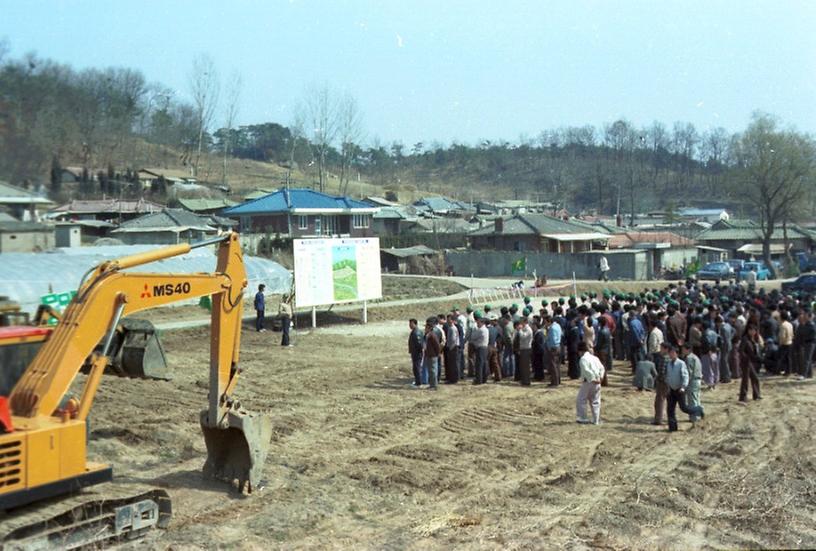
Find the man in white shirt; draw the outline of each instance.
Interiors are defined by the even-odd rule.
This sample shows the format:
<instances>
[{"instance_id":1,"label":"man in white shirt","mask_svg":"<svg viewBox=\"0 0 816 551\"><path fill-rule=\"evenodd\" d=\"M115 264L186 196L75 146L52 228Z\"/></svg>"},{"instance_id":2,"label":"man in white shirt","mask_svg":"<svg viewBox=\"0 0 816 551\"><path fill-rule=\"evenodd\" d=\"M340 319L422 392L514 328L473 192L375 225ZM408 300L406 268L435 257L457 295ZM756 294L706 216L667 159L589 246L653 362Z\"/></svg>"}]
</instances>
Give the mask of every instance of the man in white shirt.
<instances>
[{"instance_id":1,"label":"man in white shirt","mask_svg":"<svg viewBox=\"0 0 816 551\"><path fill-rule=\"evenodd\" d=\"M601 393L601 383L604 373L604 367L600 359L589 352L586 343L582 341L578 345L581 384L576 403L576 410L577 422L583 424L600 424ZM586 405L589 401L592 413L592 420L586 419Z\"/></svg>"},{"instance_id":2,"label":"man in white shirt","mask_svg":"<svg viewBox=\"0 0 816 551\"><path fill-rule=\"evenodd\" d=\"M599 280L608 281L608 273L610 269L607 258L601 254L598 265L599 269Z\"/></svg>"},{"instance_id":3,"label":"man in white shirt","mask_svg":"<svg viewBox=\"0 0 816 551\"><path fill-rule=\"evenodd\" d=\"M753 291L756 287L757 279L757 275L753 266L751 268L744 278L748 286L749 290Z\"/></svg>"},{"instance_id":4,"label":"man in white shirt","mask_svg":"<svg viewBox=\"0 0 816 551\"><path fill-rule=\"evenodd\" d=\"M647 347L649 355L648 359L652 361L657 365L659 363L661 355L661 348L664 341L664 337L663 333L658 325L654 323L647 340Z\"/></svg>"},{"instance_id":5,"label":"man in white shirt","mask_svg":"<svg viewBox=\"0 0 816 551\"><path fill-rule=\"evenodd\" d=\"M531 367L532 351L533 331L529 325L526 317L522 317L520 321L520 326L517 333L519 344L519 378L521 386L529 386L531 383Z\"/></svg>"}]
</instances>

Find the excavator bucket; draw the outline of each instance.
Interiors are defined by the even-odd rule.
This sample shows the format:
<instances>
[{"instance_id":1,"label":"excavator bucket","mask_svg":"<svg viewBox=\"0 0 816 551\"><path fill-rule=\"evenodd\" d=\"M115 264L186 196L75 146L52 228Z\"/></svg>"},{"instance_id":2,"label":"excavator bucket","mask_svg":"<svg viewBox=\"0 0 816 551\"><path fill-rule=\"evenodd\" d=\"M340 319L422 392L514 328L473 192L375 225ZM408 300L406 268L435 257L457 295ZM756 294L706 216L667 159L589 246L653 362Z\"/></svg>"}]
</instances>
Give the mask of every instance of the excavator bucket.
<instances>
[{"instance_id":1,"label":"excavator bucket","mask_svg":"<svg viewBox=\"0 0 816 551\"><path fill-rule=\"evenodd\" d=\"M132 319L122 319L117 332L119 349L113 354L111 369L124 376L133 378L167 380L171 379L164 350L154 326L148 320Z\"/></svg>"},{"instance_id":2,"label":"excavator bucket","mask_svg":"<svg viewBox=\"0 0 816 551\"><path fill-rule=\"evenodd\" d=\"M204 475L230 483L237 481L239 490L243 491L245 486L249 494L259 486L263 468L268 451L272 430L271 422L268 417L250 414L242 410L228 412L228 428L223 429L214 427L208 422L209 416L207 410L201 412L201 424L208 455L203 469Z\"/></svg>"}]
</instances>

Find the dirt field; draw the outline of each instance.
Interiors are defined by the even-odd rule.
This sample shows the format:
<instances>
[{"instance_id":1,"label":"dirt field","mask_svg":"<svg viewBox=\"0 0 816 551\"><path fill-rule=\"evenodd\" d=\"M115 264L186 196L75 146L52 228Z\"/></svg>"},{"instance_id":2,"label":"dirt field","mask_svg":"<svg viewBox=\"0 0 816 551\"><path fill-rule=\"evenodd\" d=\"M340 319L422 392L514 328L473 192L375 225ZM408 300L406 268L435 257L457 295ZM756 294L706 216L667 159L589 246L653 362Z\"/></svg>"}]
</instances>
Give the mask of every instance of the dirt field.
<instances>
[{"instance_id":1,"label":"dirt field","mask_svg":"<svg viewBox=\"0 0 816 551\"><path fill-rule=\"evenodd\" d=\"M136 381L105 377L92 416L91 457L114 464L118 484L135 483L168 489L174 503L174 520L168 530L157 533L133 548L349 549L392 549L699 548L816 547L813 431L814 385L777 378L763 380L765 400L744 406L736 402L737 386L733 383L703 394L707 417L695 427L684 421L678 434L650 425L652 394L634 391L619 365L603 395L602 426L596 427L575 424L574 403L578 385L570 381L554 391L539 383L523 389L513 383L443 386L437 391L411 389L403 323L395 321L368 326L341 325L295 335L293 348L281 349L276 333L243 332L242 364L246 371L237 394L248 409L269 414L275 427L263 487L250 497L239 496L199 476L205 453L197 417L206 400L208 334L205 328L165 334L163 339L176 375L174 382Z\"/></svg>"}]
</instances>

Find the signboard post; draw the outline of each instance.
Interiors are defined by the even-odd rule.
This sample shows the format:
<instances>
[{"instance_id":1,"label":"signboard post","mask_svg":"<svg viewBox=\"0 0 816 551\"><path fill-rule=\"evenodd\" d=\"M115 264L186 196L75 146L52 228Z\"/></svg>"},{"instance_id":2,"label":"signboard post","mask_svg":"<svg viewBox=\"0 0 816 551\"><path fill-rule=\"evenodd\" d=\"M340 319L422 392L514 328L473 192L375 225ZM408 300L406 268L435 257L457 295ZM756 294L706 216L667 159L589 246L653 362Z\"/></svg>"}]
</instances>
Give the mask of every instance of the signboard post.
<instances>
[{"instance_id":1,"label":"signboard post","mask_svg":"<svg viewBox=\"0 0 816 551\"><path fill-rule=\"evenodd\" d=\"M316 327L316 307L357 302L363 302L363 323L367 323L367 301L382 298L379 238L321 238L293 240L295 283L295 305L301 308L312 307L312 326Z\"/></svg>"}]
</instances>

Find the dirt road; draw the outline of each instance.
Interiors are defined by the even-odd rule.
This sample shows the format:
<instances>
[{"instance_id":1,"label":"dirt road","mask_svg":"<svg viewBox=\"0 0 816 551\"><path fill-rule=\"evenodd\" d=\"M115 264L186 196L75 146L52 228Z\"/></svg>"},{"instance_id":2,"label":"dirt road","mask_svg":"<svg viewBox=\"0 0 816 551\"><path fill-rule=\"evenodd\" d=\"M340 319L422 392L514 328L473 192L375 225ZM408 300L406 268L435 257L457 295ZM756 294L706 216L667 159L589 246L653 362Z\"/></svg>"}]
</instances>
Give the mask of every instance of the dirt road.
<instances>
[{"instance_id":1,"label":"dirt road","mask_svg":"<svg viewBox=\"0 0 816 551\"><path fill-rule=\"evenodd\" d=\"M602 426L576 425L573 411L577 385L570 381L554 391L539 383L524 389L512 383L444 386L437 391L411 389L404 334L395 323L375 325L372 337L362 339L359 328L333 328L297 336L295 348L280 349L276 334L245 331L241 361L246 371L237 393L248 409L269 412L275 429L263 487L249 498L230 493L220 484L202 480L199 471L206 453L196 419L206 400L207 330L202 328L167 334L163 339L176 374L174 382L134 381L105 377L93 414L92 458L114 463L119 483L140 483L166 488L174 500L174 519L169 529L151 536L146 543L152 548L339 549L443 549L637 548L816 547L813 425L814 385L777 378L763 380L765 400L744 406L737 404L735 383L702 394L708 417L695 427L685 421L676 435L649 424L652 395L632 390L624 366L618 366L603 397Z\"/></svg>"}]
</instances>

